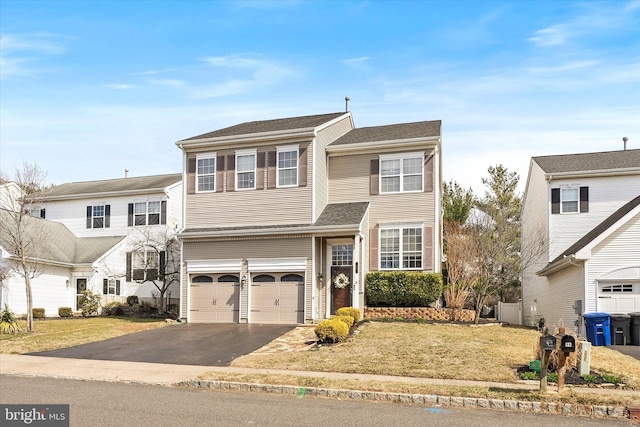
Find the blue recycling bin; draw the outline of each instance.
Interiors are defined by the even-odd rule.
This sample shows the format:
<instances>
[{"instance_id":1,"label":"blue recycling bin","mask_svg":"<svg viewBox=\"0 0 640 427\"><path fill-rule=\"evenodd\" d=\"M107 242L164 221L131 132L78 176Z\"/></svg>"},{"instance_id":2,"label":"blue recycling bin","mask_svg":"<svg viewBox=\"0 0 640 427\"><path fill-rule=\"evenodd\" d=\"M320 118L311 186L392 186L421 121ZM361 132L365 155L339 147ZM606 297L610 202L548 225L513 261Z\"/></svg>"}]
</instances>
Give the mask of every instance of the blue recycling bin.
<instances>
[{"instance_id":1,"label":"blue recycling bin","mask_svg":"<svg viewBox=\"0 0 640 427\"><path fill-rule=\"evenodd\" d=\"M583 315L585 321L587 340L595 346L611 346L610 313L588 313Z\"/></svg>"}]
</instances>

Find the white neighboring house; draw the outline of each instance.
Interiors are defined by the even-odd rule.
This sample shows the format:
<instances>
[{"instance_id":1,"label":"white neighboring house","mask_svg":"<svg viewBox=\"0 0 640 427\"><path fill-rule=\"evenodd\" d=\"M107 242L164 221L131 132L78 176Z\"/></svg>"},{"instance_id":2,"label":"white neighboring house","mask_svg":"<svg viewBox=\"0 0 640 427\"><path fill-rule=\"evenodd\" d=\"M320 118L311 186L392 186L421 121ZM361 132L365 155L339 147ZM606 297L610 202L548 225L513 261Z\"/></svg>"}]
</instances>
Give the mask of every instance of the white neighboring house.
<instances>
[{"instance_id":1,"label":"white neighboring house","mask_svg":"<svg viewBox=\"0 0 640 427\"><path fill-rule=\"evenodd\" d=\"M125 302L128 295L136 295L142 300L151 301L155 286L149 282L142 283L138 276L150 274L148 269L157 268L165 261L161 259L138 265L149 253L139 255L133 251L143 239L145 233L170 234L180 226L182 215L182 174L164 175L69 183L55 186L40 197L42 208L32 214L31 221L44 221L46 234L45 251L51 254L51 262L47 262L45 272L33 281L34 307L44 307L47 316L56 316L59 307L70 307L77 311L77 296L84 288L102 295L102 303L113 301ZM13 277L3 284L2 301L7 303L17 315L26 313L26 300L23 280ZM179 303L179 284L175 283L166 293L168 303ZM10 255L10 249L0 240L4 259Z\"/></svg>"},{"instance_id":2,"label":"white neighboring house","mask_svg":"<svg viewBox=\"0 0 640 427\"><path fill-rule=\"evenodd\" d=\"M543 253L524 269L522 286L524 319L525 324L535 326L540 318L544 318L547 325L558 325L560 321L584 334L583 314L597 312L616 314L640 312L640 149L603 152L535 157L531 160L523 205L522 222L522 236L523 248L527 248L542 236L546 242Z\"/></svg>"}]
</instances>

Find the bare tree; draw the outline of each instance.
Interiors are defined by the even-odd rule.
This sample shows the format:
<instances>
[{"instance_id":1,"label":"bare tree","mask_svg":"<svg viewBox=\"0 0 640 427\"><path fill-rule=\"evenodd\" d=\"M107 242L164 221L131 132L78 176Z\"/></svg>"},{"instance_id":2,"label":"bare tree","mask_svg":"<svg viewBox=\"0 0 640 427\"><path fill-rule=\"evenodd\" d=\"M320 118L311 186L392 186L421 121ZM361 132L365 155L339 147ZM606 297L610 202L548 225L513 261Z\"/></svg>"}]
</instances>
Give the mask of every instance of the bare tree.
<instances>
[{"instance_id":1,"label":"bare tree","mask_svg":"<svg viewBox=\"0 0 640 427\"><path fill-rule=\"evenodd\" d=\"M32 310L33 306L32 287L32 280L42 274L46 266L45 261L48 257L46 226L44 220L32 217L32 212L42 209L46 174L35 164L24 162L21 169L16 169L14 181L22 192L21 196L7 199L8 209L0 209L0 238L5 249L11 255L8 259L7 267L9 274L18 276L24 279L27 305L27 324L25 329L29 332L33 332L33 319Z\"/></svg>"},{"instance_id":2,"label":"bare tree","mask_svg":"<svg viewBox=\"0 0 640 427\"><path fill-rule=\"evenodd\" d=\"M166 294L172 284L180 282L180 245L174 230L167 227L159 230L154 226L137 230L137 235L133 237L130 247L131 251L127 253L127 278L139 283L152 283L158 292L159 305L158 312L163 314L166 310Z\"/></svg>"},{"instance_id":3,"label":"bare tree","mask_svg":"<svg viewBox=\"0 0 640 427\"><path fill-rule=\"evenodd\" d=\"M464 308L465 303L471 291L471 287L475 279L474 275L474 271L468 260L476 258L476 245L465 226L455 221L445 221L444 227L447 244L447 251L445 263L448 283L444 291L444 296L448 308L459 309Z\"/></svg>"}]
</instances>

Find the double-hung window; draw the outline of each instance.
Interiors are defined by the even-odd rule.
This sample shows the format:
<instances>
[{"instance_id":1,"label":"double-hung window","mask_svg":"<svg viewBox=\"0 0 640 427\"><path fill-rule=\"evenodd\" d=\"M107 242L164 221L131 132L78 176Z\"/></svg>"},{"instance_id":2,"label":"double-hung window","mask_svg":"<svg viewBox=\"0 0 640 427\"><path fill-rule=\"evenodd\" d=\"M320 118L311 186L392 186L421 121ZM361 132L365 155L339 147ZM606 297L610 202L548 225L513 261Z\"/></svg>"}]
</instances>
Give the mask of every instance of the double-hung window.
<instances>
[{"instance_id":1,"label":"double-hung window","mask_svg":"<svg viewBox=\"0 0 640 427\"><path fill-rule=\"evenodd\" d=\"M423 170L424 158L422 153L409 154L388 156L380 156L380 193L413 192L423 191Z\"/></svg>"},{"instance_id":2,"label":"double-hung window","mask_svg":"<svg viewBox=\"0 0 640 427\"><path fill-rule=\"evenodd\" d=\"M216 185L215 181L216 177L216 156L209 154L205 156L198 156L196 160L197 162L196 172L197 176L197 192L211 192L215 191Z\"/></svg>"},{"instance_id":3,"label":"double-hung window","mask_svg":"<svg viewBox=\"0 0 640 427\"><path fill-rule=\"evenodd\" d=\"M576 187L572 187L568 188L561 188L561 213L575 213L579 212L579 189Z\"/></svg>"},{"instance_id":4,"label":"double-hung window","mask_svg":"<svg viewBox=\"0 0 640 427\"><path fill-rule=\"evenodd\" d=\"M106 295L120 295L121 293L121 287L120 280L111 278L104 278L103 281L103 294Z\"/></svg>"},{"instance_id":5,"label":"double-hung window","mask_svg":"<svg viewBox=\"0 0 640 427\"><path fill-rule=\"evenodd\" d=\"M134 203L134 220L136 226L153 225L160 224L160 217L161 201L151 201L149 202L140 202Z\"/></svg>"},{"instance_id":6,"label":"double-hung window","mask_svg":"<svg viewBox=\"0 0 640 427\"><path fill-rule=\"evenodd\" d=\"M110 205L106 204L98 203L93 205L87 206L86 211L86 228L89 229L110 228Z\"/></svg>"},{"instance_id":7,"label":"double-hung window","mask_svg":"<svg viewBox=\"0 0 640 427\"><path fill-rule=\"evenodd\" d=\"M157 252L153 251L137 251L132 254L132 268L131 277L136 281L146 281L144 280L152 281L158 279L158 263L159 257Z\"/></svg>"},{"instance_id":8,"label":"double-hung window","mask_svg":"<svg viewBox=\"0 0 640 427\"><path fill-rule=\"evenodd\" d=\"M292 187L298 185L298 166L299 146L287 146L285 147L277 147L277 187Z\"/></svg>"},{"instance_id":9,"label":"double-hung window","mask_svg":"<svg viewBox=\"0 0 640 427\"><path fill-rule=\"evenodd\" d=\"M422 227L412 226L405 226L394 228L384 228L380 230L380 263L381 269L422 269L422 249L423 245L422 238Z\"/></svg>"},{"instance_id":10,"label":"double-hung window","mask_svg":"<svg viewBox=\"0 0 640 427\"><path fill-rule=\"evenodd\" d=\"M589 212L589 186L568 185L557 188L551 188L551 214L564 214L585 213Z\"/></svg>"},{"instance_id":11,"label":"double-hung window","mask_svg":"<svg viewBox=\"0 0 640 427\"><path fill-rule=\"evenodd\" d=\"M242 151L236 152L236 190L252 189L256 189L256 150L250 151Z\"/></svg>"}]
</instances>

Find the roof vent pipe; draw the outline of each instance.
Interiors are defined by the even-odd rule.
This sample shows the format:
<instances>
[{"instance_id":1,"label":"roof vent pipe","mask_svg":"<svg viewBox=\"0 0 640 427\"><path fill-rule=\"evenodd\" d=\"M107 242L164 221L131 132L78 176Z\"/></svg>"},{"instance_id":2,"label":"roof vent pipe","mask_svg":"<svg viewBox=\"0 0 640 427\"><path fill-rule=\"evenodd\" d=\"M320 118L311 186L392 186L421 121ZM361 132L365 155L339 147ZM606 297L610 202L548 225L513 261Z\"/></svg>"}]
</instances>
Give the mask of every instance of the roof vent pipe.
<instances>
[{"instance_id":1,"label":"roof vent pipe","mask_svg":"<svg viewBox=\"0 0 640 427\"><path fill-rule=\"evenodd\" d=\"M350 99L349 96L346 96L345 99L345 112L348 112L349 110L349 103Z\"/></svg>"},{"instance_id":2,"label":"roof vent pipe","mask_svg":"<svg viewBox=\"0 0 640 427\"><path fill-rule=\"evenodd\" d=\"M623 137L622 140L623 140L624 150L628 149L627 148L627 145L628 137Z\"/></svg>"},{"instance_id":3,"label":"roof vent pipe","mask_svg":"<svg viewBox=\"0 0 640 427\"><path fill-rule=\"evenodd\" d=\"M125 170L125 179L128 178L129 169L125 169L124 172Z\"/></svg>"}]
</instances>

